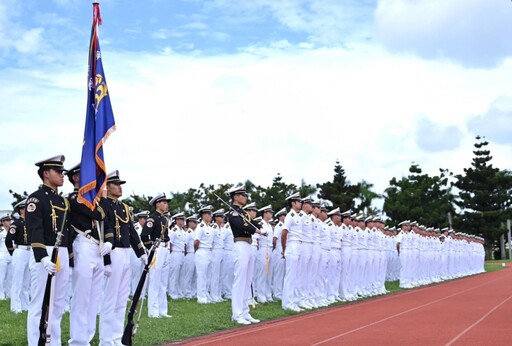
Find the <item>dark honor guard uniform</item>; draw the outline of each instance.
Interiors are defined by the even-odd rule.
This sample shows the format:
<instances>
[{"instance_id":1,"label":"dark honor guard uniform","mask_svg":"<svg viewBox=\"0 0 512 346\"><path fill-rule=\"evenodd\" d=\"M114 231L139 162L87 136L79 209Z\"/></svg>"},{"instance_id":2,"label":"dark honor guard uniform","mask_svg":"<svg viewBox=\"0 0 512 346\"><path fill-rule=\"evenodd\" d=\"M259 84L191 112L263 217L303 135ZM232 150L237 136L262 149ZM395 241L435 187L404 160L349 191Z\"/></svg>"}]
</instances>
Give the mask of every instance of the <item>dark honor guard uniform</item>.
<instances>
[{"instance_id":1,"label":"dark honor guard uniform","mask_svg":"<svg viewBox=\"0 0 512 346\"><path fill-rule=\"evenodd\" d=\"M80 163L67 171L67 175L75 190L69 196L71 208L71 217L73 245L75 257L74 262L74 269L72 275L72 284L73 290L70 313L70 336L69 345L88 345L94 336L96 329L96 316L100 305L103 287L103 276L104 270L103 257L100 252L100 246L101 240L96 221L100 222L105 219L106 199L102 197L94 212L78 201L78 193L80 170ZM113 244L113 237L106 240Z\"/></svg>"},{"instance_id":2,"label":"dark honor guard uniform","mask_svg":"<svg viewBox=\"0 0 512 346\"><path fill-rule=\"evenodd\" d=\"M64 156L60 155L37 163L38 168L38 174L43 181L43 185L28 197L26 211L26 222L33 253L30 263L31 285L31 300L29 308L27 323L28 345L37 345L40 336L39 327L43 302L48 275L54 272L53 299L53 309L49 320L51 340L51 345L61 345L61 320L69 283L69 260L72 253L70 239L69 204L68 200L61 196L56 189L64 184ZM51 255L55 245L59 245L58 252L58 259L56 264L51 261ZM62 232L61 242L57 244L57 235Z\"/></svg>"},{"instance_id":3,"label":"dark honor guard uniform","mask_svg":"<svg viewBox=\"0 0 512 346\"><path fill-rule=\"evenodd\" d=\"M148 317L171 317L168 314L167 289L169 274L169 267L167 261L169 254L170 256L169 220L165 214L168 210L168 200L165 193L160 193L149 202L157 209L148 218L141 233L142 240L148 249L152 246L151 245L157 238L161 240L159 248L156 253L156 262L150 269L149 273L148 302Z\"/></svg>"},{"instance_id":4,"label":"dark honor guard uniform","mask_svg":"<svg viewBox=\"0 0 512 346\"><path fill-rule=\"evenodd\" d=\"M6 236L5 241L6 246L12 257L13 271L13 275L10 294L11 300L10 308L12 312L17 313L28 310L29 304L29 296L30 280L29 263L32 255L28 232L25 222L25 217L26 199L14 205L14 211L19 213L20 217L12 222Z\"/></svg>"},{"instance_id":5,"label":"dark honor guard uniform","mask_svg":"<svg viewBox=\"0 0 512 346\"><path fill-rule=\"evenodd\" d=\"M233 235L235 244L233 249L234 265L234 277L232 295L232 320L240 324L246 325L259 322L259 320L253 318L249 313L249 309L248 302L251 296L251 284L253 276L254 266L254 258L251 253L252 234L256 233L261 234L266 234L265 231L261 231L258 224L250 219L249 215L242 208L247 202L247 195L245 186L240 185L234 187L228 191L233 202L232 210L227 214Z\"/></svg>"},{"instance_id":6,"label":"dark honor guard uniform","mask_svg":"<svg viewBox=\"0 0 512 346\"><path fill-rule=\"evenodd\" d=\"M136 255L145 263L147 263L147 257L142 243L132 223L129 206L117 199L123 195L121 185L127 182L120 179L118 170L110 173L107 177L107 189L108 195L105 210L106 214L105 227L105 237L106 241L101 255L107 255L108 248L112 247L110 254L111 265L105 265L105 271L110 274L107 278L100 315L100 345L121 345L121 339L123 334L126 309L130 288L131 267L130 262L130 251L135 251ZM109 241L113 237L113 247Z\"/></svg>"}]
</instances>

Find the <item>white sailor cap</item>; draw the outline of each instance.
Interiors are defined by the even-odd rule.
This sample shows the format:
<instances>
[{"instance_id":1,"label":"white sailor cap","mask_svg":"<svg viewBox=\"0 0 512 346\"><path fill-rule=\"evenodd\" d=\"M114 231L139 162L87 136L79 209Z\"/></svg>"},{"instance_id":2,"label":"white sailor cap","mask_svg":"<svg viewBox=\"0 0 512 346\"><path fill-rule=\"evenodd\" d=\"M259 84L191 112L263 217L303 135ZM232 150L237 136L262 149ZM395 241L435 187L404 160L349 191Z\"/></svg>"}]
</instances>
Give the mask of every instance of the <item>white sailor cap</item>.
<instances>
[{"instance_id":1,"label":"white sailor cap","mask_svg":"<svg viewBox=\"0 0 512 346\"><path fill-rule=\"evenodd\" d=\"M373 222L373 217L371 216L369 216L365 218L364 221L367 222Z\"/></svg>"},{"instance_id":2,"label":"white sailor cap","mask_svg":"<svg viewBox=\"0 0 512 346\"><path fill-rule=\"evenodd\" d=\"M410 224L410 221L409 220L405 220L401 222L398 224L399 227L403 225Z\"/></svg>"},{"instance_id":3,"label":"white sailor cap","mask_svg":"<svg viewBox=\"0 0 512 346\"><path fill-rule=\"evenodd\" d=\"M63 155L59 155L40 161L34 164L37 166L41 169L45 168L50 169L52 169L60 171L67 171L65 170L63 165L65 160L65 156Z\"/></svg>"},{"instance_id":4,"label":"white sailor cap","mask_svg":"<svg viewBox=\"0 0 512 346\"><path fill-rule=\"evenodd\" d=\"M185 214L182 212L178 213L173 216L173 219L185 219Z\"/></svg>"},{"instance_id":5,"label":"white sailor cap","mask_svg":"<svg viewBox=\"0 0 512 346\"><path fill-rule=\"evenodd\" d=\"M280 209L276 214L275 212L274 217L276 217L276 218L280 216L281 215L286 215L287 213L287 212L286 208L284 208Z\"/></svg>"},{"instance_id":6,"label":"white sailor cap","mask_svg":"<svg viewBox=\"0 0 512 346\"><path fill-rule=\"evenodd\" d=\"M327 207L323 204L321 204L320 207L321 212L323 212L327 213L328 211Z\"/></svg>"},{"instance_id":7,"label":"white sailor cap","mask_svg":"<svg viewBox=\"0 0 512 346\"><path fill-rule=\"evenodd\" d=\"M213 212L212 215L215 217L224 217L225 211L222 207L221 209L219 209Z\"/></svg>"},{"instance_id":8,"label":"white sailor cap","mask_svg":"<svg viewBox=\"0 0 512 346\"><path fill-rule=\"evenodd\" d=\"M290 195L286 198L286 200L291 201L301 201L300 193L299 192L295 192L297 193L294 193Z\"/></svg>"},{"instance_id":9,"label":"white sailor cap","mask_svg":"<svg viewBox=\"0 0 512 346\"><path fill-rule=\"evenodd\" d=\"M266 206L259 209L258 211L262 213L267 212L275 213L274 212L272 209L272 206L270 204Z\"/></svg>"},{"instance_id":10,"label":"white sailor cap","mask_svg":"<svg viewBox=\"0 0 512 346\"><path fill-rule=\"evenodd\" d=\"M247 193L246 188L244 184L240 184L238 185L231 187L233 188L228 189L226 193L230 195L232 198L234 195L241 194L247 196Z\"/></svg>"},{"instance_id":11,"label":"white sailor cap","mask_svg":"<svg viewBox=\"0 0 512 346\"><path fill-rule=\"evenodd\" d=\"M327 213L328 216L339 215L341 216L341 213L339 208L336 208L332 210Z\"/></svg>"},{"instance_id":12,"label":"white sailor cap","mask_svg":"<svg viewBox=\"0 0 512 346\"><path fill-rule=\"evenodd\" d=\"M313 200L312 205L314 207L320 208L321 207L321 203L320 200Z\"/></svg>"},{"instance_id":13,"label":"white sailor cap","mask_svg":"<svg viewBox=\"0 0 512 346\"><path fill-rule=\"evenodd\" d=\"M16 204L14 206L14 210L19 210L20 208L24 208L26 207L27 199L24 199L22 200Z\"/></svg>"},{"instance_id":14,"label":"white sailor cap","mask_svg":"<svg viewBox=\"0 0 512 346\"><path fill-rule=\"evenodd\" d=\"M150 204L154 206L156 206L157 203L165 200L165 201L169 202L170 200L171 199L167 199L165 193L161 192L154 197L150 200Z\"/></svg>"},{"instance_id":15,"label":"white sailor cap","mask_svg":"<svg viewBox=\"0 0 512 346\"><path fill-rule=\"evenodd\" d=\"M189 222L189 221L192 222L198 223L198 216L195 214L192 215L186 218L186 221Z\"/></svg>"},{"instance_id":16,"label":"white sailor cap","mask_svg":"<svg viewBox=\"0 0 512 346\"><path fill-rule=\"evenodd\" d=\"M198 213L200 216L205 213L210 213L211 215L213 208L211 205L208 205L203 207L198 210Z\"/></svg>"},{"instance_id":17,"label":"white sailor cap","mask_svg":"<svg viewBox=\"0 0 512 346\"><path fill-rule=\"evenodd\" d=\"M350 209L342 213L341 214L342 217L346 217L350 218L352 214L352 209L351 211Z\"/></svg>"},{"instance_id":18,"label":"white sailor cap","mask_svg":"<svg viewBox=\"0 0 512 346\"><path fill-rule=\"evenodd\" d=\"M0 217L0 222L11 220L11 216L9 212L5 213L1 216Z\"/></svg>"},{"instance_id":19,"label":"white sailor cap","mask_svg":"<svg viewBox=\"0 0 512 346\"><path fill-rule=\"evenodd\" d=\"M150 212L146 210L142 210L144 211L141 211L135 214L134 215L135 218L145 218L149 217Z\"/></svg>"},{"instance_id":20,"label":"white sailor cap","mask_svg":"<svg viewBox=\"0 0 512 346\"><path fill-rule=\"evenodd\" d=\"M307 196L301 199L302 203L306 203L313 204L313 198L311 196Z\"/></svg>"},{"instance_id":21,"label":"white sailor cap","mask_svg":"<svg viewBox=\"0 0 512 346\"><path fill-rule=\"evenodd\" d=\"M251 202L253 203L248 204L243 207L244 210L251 210L258 211L258 209L255 204L255 202Z\"/></svg>"},{"instance_id":22,"label":"white sailor cap","mask_svg":"<svg viewBox=\"0 0 512 346\"><path fill-rule=\"evenodd\" d=\"M127 182L120 179L119 171L118 170L114 170L107 175L107 183L120 184L124 184Z\"/></svg>"}]
</instances>

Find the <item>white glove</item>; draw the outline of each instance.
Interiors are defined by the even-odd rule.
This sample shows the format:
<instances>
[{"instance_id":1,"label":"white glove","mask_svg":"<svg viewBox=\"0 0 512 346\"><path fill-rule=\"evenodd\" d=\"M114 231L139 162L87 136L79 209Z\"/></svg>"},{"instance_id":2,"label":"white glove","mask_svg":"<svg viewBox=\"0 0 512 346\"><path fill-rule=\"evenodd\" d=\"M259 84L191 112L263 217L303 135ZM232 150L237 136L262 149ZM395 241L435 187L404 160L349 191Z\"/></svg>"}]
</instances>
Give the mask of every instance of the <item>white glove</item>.
<instances>
[{"instance_id":1,"label":"white glove","mask_svg":"<svg viewBox=\"0 0 512 346\"><path fill-rule=\"evenodd\" d=\"M110 277L112 273L112 270L111 265L105 265L104 268L104 274L106 277Z\"/></svg>"},{"instance_id":2,"label":"white glove","mask_svg":"<svg viewBox=\"0 0 512 346\"><path fill-rule=\"evenodd\" d=\"M112 243L108 242L104 243L102 248L100 252L100 254L102 257L111 253L112 247Z\"/></svg>"},{"instance_id":3,"label":"white glove","mask_svg":"<svg viewBox=\"0 0 512 346\"><path fill-rule=\"evenodd\" d=\"M264 229L260 229L260 235L266 235L267 233L268 232Z\"/></svg>"},{"instance_id":4,"label":"white glove","mask_svg":"<svg viewBox=\"0 0 512 346\"><path fill-rule=\"evenodd\" d=\"M41 258L41 263L42 263L45 270L50 274L55 274L56 272L56 264L52 262L49 256L48 256Z\"/></svg>"},{"instance_id":5,"label":"white glove","mask_svg":"<svg viewBox=\"0 0 512 346\"><path fill-rule=\"evenodd\" d=\"M148 256L145 254L144 254L138 259L140 259L143 264L143 265L147 265L148 263Z\"/></svg>"}]
</instances>

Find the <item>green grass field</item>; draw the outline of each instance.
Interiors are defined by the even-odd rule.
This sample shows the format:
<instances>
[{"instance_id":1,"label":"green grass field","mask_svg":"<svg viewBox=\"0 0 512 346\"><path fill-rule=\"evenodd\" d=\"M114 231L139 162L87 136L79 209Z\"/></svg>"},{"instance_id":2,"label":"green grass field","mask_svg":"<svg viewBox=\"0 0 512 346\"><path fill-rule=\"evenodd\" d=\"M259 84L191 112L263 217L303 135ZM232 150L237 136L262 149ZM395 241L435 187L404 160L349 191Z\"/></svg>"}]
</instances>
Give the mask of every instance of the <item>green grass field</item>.
<instances>
[{"instance_id":1,"label":"green grass field","mask_svg":"<svg viewBox=\"0 0 512 346\"><path fill-rule=\"evenodd\" d=\"M231 309L230 302L204 305L197 304L195 300L169 301L169 313L174 317L168 318L151 319L147 318L147 310L144 306L138 334L133 338L133 345L158 345L166 342L170 342L207 334L222 330L238 328L237 324L231 321ZM10 313L8 301L0 301L0 345L7 345L18 346L27 344L26 333L26 325L27 313L17 314ZM263 320L270 320L301 313L296 313L282 310L280 302L259 304L251 311L252 317ZM67 345L69 337L69 314L65 313L63 318L62 327L62 342ZM508 261L490 261L485 264L487 272L503 269L502 263ZM386 288L392 293L401 291L398 285L398 281L386 283ZM97 336L93 341L92 345L99 345ZM336 303L340 305L344 303Z\"/></svg>"}]
</instances>

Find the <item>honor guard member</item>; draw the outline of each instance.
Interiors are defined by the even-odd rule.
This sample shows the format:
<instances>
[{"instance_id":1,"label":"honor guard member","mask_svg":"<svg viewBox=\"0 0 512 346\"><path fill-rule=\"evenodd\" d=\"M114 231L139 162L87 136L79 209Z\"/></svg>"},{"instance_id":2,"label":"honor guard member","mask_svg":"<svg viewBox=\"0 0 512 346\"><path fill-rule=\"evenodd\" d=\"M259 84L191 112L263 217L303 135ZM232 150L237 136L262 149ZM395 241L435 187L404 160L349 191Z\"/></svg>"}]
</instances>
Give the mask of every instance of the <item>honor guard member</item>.
<instances>
[{"instance_id":1,"label":"honor guard member","mask_svg":"<svg viewBox=\"0 0 512 346\"><path fill-rule=\"evenodd\" d=\"M9 213L4 213L0 218L0 300L4 300L8 297L10 297L11 281L12 275L11 256L7 248L5 240L6 237L10 228L11 218Z\"/></svg>"},{"instance_id":2,"label":"honor guard member","mask_svg":"<svg viewBox=\"0 0 512 346\"><path fill-rule=\"evenodd\" d=\"M134 294L142 273L144 265L137 257L134 252L130 252L130 256L131 268L132 268L130 296ZM146 221L149 216L149 211L142 211L133 215L136 221L134 224L135 229L138 235L140 236Z\"/></svg>"},{"instance_id":3,"label":"honor guard member","mask_svg":"<svg viewBox=\"0 0 512 346\"><path fill-rule=\"evenodd\" d=\"M155 255L156 260L150 269L149 274L148 301L148 317L152 318L165 317L171 317L168 313L167 290L168 280L169 274L168 257L170 253L169 234L169 220L167 216L169 199L167 199L165 193L159 193L150 200L150 204L155 207L155 211L150 215L145 224L141 234L142 241L148 250L156 239L160 239L160 244Z\"/></svg>"},{"instance_id":4,"label":"honor guard member","mask_svg":"<svg viewBox=\"0 0 512 346\"><path fill-rule=\"evenodd\" d=\"M105 225L105 241L101 255L108 255L105 263L112 263L105 266L105 271L107 275L100 315L100 345L120 345L123 332L126 309L130 288L131 269L130 264L130 246L143 263L147 265L147 256L144 251L144 247L132 223L129 206L118 200L122 195L122 185L127 182L120 179L119 173L116 169L107 176L107 198L105 210L106 214ZM113 244L108 240L113 238Z\"/></svg>"},{"instance_id":5,"label":"honor guard member","mask_svg":"<svg viewBox=\"0 0 512 346\"><path fill-rule=\"evenodd\" d=\"M28 231L25 223L26 209L26 199L17 203L14 207L14 212L18 213L20 217L12 222L5 240L6 247L12 256L13 272L14 273L11 285L11 311L15 313L19 313L23 311L27 311L29 306L29 295L30 279L29 264L31 256L31 249Z\"/></svg>"},{"instance_id":6,"label":"honor guard member","mask_svg":"<svg viewBox=\"0 0 512 346\"><path fill-rule=\"evenodd\" d=\"M247 203L247 193L244 185L239 185L228 190L232 201L233 206L228 214L228 220L232 230L235 242L233 251L234 261L234 278L232 294L232 320L239 324L246 325L260 321L250 316L248 302L251 295L251 284L253 276L254 266L254 260L251 255L251 244L252 240L251 236L255 233L265 235L265 231L260 230L258 225L251 220L247 212L242 209Z\"/></svg>"},{"instance_id":7,"label":"honor guard member","mask_svg":"<svg viewBox=\"0 0 512 346\"><path fill-rule=\"evenodd\" d=\"M96 316L100 305L103 288L104 275L104 260L100 250L100 244L103 239L98 229L99 223L105 219L106 199L102 197L93 212L84 203L78 202L78 195L80 172L80 164L69 169L66 175L75 188L69 196L71 210L70 216L71 220L74 255L74 269L72 273L72 285L73 289L70 313L70 336L69 345L88 345L94 337L96 330ZM112 244L114 238L110 237L107 241ZM102 251L107 252L108 250L105 246Z\"/></svg>"},{"instance_id":8,"label":"honor guard member","mask_svg":"<svg viewBox=\"0 0 512 346\"><path fill-rule=\"evenodd\" d=\"M184 293L182 279L184 270L183 270L187 241L187 235L183 228L185 221L185 213L178 213L172 218L175 220L175 224L172 228L169 234L170 241L169 274L168 290L169 296L173 299L179 299L184 298Z\"/></svg>"},{"instance_id":9,"label":"honor guard member","mask_svg":"<svg viewBox=\"0 0 512 346\"><path fill-rule=\"evenodd\" d=\"M302 279L300 275L300 263L302 239L302 214L299 216L302 206L302 201L299 193L294 193L286 198L291 209L288 213L285 219L281 235L282 255L285 260L286 266L283 286L282 309L298 312L303 310L298 305L301 299L301 294L298 290Z\"/></svg>"},{"instance_id":10,"label":"honor guard member","mask_svg":"<svg viewBox=\"0 0 512 346\"><path fill-rule=\"evenodd\" d=\"M70 275L69 270L70 255L73 251L70 239L71 229L69 214L70 208L69 201L58 193L58 187L63 186L65 170L63 166L65 158L62 154L54 157L35 163L38 168L37 172L43 183L40 187L27 198L26 215L26 225L33 255L30 260L31 290L31 299L29 307L27 322L28 346L38 345L40 334L39 328L44 297L49 274L54 275L53 288L53 302L52 313L47 324L52 327L49 333L51 337L51 345L61 345L61 320L68 289ZM55 245L59 245L57 262L53 264L51 257ZM57 235L62 232L62 237L59 244Z\"/></svg>"},{"instance_id":11,"label":"honor guard member","mask_svg":"<svg viewBox=\"0 0 512 346\"><path fill-rule=\"evenodd\" d=\"M209 283L210 273L209 273L211 262L214 233L210 224L212 220L212 206L207 206L200 209L198 213L201 220L195 231L194 245L197 282L197 298L199 304L206 304L212 302L209 292Z\"/></svg>"}]
</instances>

